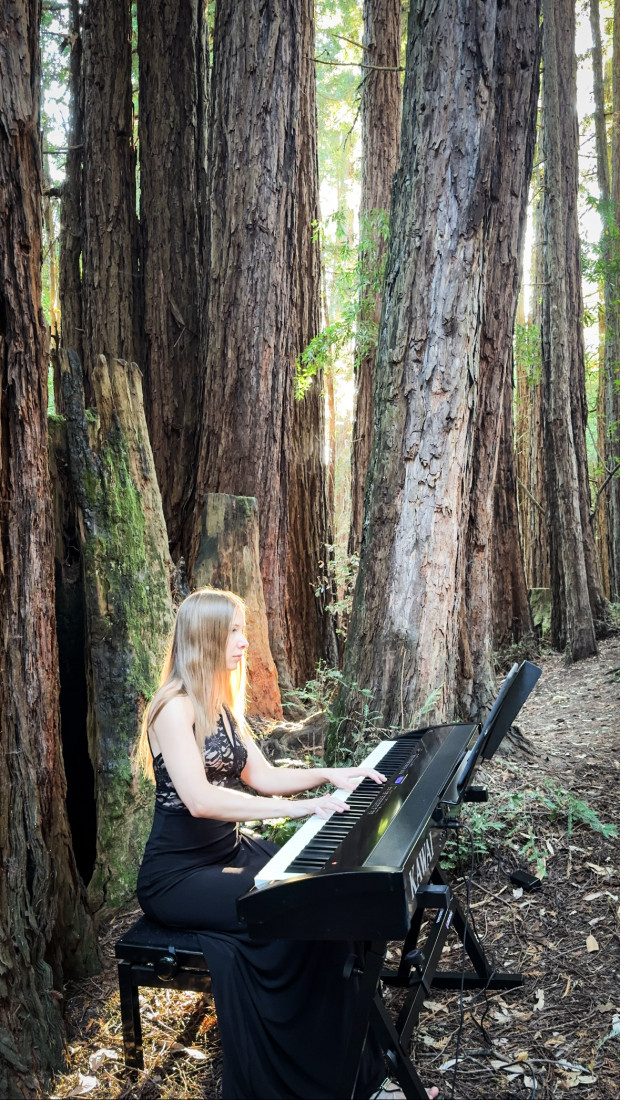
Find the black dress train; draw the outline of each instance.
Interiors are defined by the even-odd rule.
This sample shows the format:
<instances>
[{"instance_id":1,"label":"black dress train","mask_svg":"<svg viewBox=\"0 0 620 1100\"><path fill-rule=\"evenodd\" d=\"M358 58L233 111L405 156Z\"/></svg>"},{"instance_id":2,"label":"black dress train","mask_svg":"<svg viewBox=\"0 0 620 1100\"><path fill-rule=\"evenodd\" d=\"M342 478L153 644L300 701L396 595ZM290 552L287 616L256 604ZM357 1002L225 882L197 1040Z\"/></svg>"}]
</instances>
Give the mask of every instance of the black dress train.
<instances>
[{"instance_id":1,"label":"black dress train","mask_svg":"<svg viewBox=\"0 0 620 1100\"><path fill-rule=\"evenodd\" d=\"M160 754L154 758L156 793L154 820L138 879L138 899L147 917L166 926L195 930L210 971L223 1052L223 1100L280 1100L298 1098L333 1100L351 1018L355 1008L356 980L343 978L343 967L352 949L352 944L324 942L253 941L237 918L236 899L253 885L255 875L277 849L270 843L241 834L235 823L192 817L176 792ZM231 714L232 742L221 719L216 732L205 741L204 759L207 779L218 786L239 778L248 757ZM376 1045L370 1043L362 1060L355 1096L368 1097L386 1074Z\"/></svg>"}]
</instances>

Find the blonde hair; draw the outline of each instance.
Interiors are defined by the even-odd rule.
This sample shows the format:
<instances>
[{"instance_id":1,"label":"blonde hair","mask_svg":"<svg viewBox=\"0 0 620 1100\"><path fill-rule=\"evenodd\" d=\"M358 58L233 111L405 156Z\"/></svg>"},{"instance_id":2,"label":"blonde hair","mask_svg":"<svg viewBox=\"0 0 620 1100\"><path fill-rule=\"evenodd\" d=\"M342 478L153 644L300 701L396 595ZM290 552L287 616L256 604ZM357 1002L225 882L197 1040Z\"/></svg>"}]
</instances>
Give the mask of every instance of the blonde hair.
<instances>
[{"instance_id":1,"label":"blonde hair","mask_svg":"<svg viewBox=\"0 0 620 1100\"><path fill-rule=\"evenodd\" d=\"M228 670L226 664L226 646L236 610L245 615L244 601L232 592L205 587L195 591L182 602L178 610L173 633L163 665L158 688L146 709L136 752L136 761L146 775L153 779L153 769L148 732L168 701L177 696L188 696L194 708L196 741L202 756L205 738L214 732L224 705L232 713L241 732L245 731L244 713L246 681L245 654L235 670Z\"/></svg>"}]
</instances>

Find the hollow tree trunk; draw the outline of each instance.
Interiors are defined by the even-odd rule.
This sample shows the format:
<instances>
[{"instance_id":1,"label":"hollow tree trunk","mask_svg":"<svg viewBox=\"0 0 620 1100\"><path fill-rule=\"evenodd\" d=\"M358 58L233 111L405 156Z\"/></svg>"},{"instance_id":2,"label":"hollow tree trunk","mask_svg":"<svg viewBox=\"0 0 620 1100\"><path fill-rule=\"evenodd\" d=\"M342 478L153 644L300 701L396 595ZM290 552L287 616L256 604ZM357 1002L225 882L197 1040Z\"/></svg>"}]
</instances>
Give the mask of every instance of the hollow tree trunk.
<instances>
[{"instance_id":1,"label":"hollow tree trunk","mask_svg":"<svg viewBox=\"0 0 620 1100\"><path fill-rule=\"evenodd\" d=\"M489 201L485 214L484 257L486 292L479 357L469 518L465 544L465 584L462 610L460 693L462 712L475 717L488 711L496 694L493 654L497 631L513 636L532 632L517 524L512 419L513 338L529 187L535 147L540 55L539 4L498 5L493 80L494 108L492 162Z\"/></svg>"},{"instance_id":2,"label":"hollow tree trunk","mask_svg":"<svg viewBox=\"0 0 620 1100\"><path fill-rule=\"evenodd\" d=\"M83 57L84 103L82 288L83 294L83 363L87 406L93 402L92 375L99 355L130 361L139 357L138 323L135 313L136 287L138 283L136 198L131 77L131 8L129 0L86 0L83 16Z\"/></svg>"},{"instance_id":3,"label":"hollow tree trunk","mask_svg":"<svg viewBox=\"0 0 620 1100\"><path fill-rule=\"evenodd\" d=\"M426 705L433 714L452 715L456 707L461 602L465 579L467 526L470 514L474 429L488 254L486 242L498 149L497 111L501 95L496 49L502 24L495 2L482 6L453 0L442 5L424 2L410 7L400 164L395 178L382 320L376 366L374 447L371 464L367 517L344 670L344 683L357 682L357 688L340 692L339 713L354 718L360 690L369 690L383 726L412 724ZM504 80L518 82L518 53L514 54L515 70L503 71ZM332 732L328 748L337 751Z\"/></svg>"},{"instance_id":4,"label":"hollow tree trunk","mask_svg":"<svg viewBox=\"0 0 620 1100\"><path fill-rule=\"evenodd\" d=\"M283 688L290 680L284 624L286 567L294 434L293 377L299 334L300 288L296 272L300 217L298 193L305 113L300 105L304 25L309 9L298 0L276 0L261 7L224 0L216 7L213 54L213 115L210 130L210 254L208 264L208 300L204 318L205 392L209 395L203 418L191 563L195 553L204 492L221 492L257 498L259 506L261 565L271 647ZM308 585L315 581L305 546L297 567ZM316 508L316 501L304 502L304 508Z\"/></svg>"},{"instance_id":5,"label":"hollow tree trunk","mask_svg":"<svg viewBox=\"0 0 620 1100\"><path fill-rule=\"evenodd\" d=\"M202 370L199 356L200 292L203 277L204 219L206 200L205 136L208 81L207 27L204 6L199 0L185 0L171 5L168 0L142 0L137 4L139 51L140 93L139 125L141 242L144 295L144 389L146 414L172 554L176 558L186 554L183 535L193 501L199 427L203 397Z\"/></svg>"},{"instance_id":6,"label":"hollow tree trunk","mask_svg":"<svg viewBox=\"0 0 620 1100\"><path fill-rule=\"evenodd\" d=\"M138 868L152 818L153 791L151 785L135 770L132 755L144 707L154 690L173 620L171 593L172 567L168 551L167 536L142 404L140 375L136 365L100 359L92 375L97 415L85 415L80 363L73 352L61 354L62 381L72 481L81 519L89 699L88 729L89 749L94 768L97 811L97 862L88 890L91 907L104 913L126 901L134 893Z\"/></svg>"},{"instance_id":7,"label":"hollow tree trunk","mask_svg":"<svg viewBox=\"0 0 620 1100\"><path fill-rule=\"evenodd\" d=\"M590 599L581 506L582 496L572 412L571 390L575 383L569 338L575 338L575 322L571 313L573 303L569 295L576 290L567 257L572 254L573 242L567 243L573 222L565 223L571 177L571 159L566 146L568 137L561 123L560 104L564 115L569 114L566 104L574 104L574 98L566 98L573 86L574 14L573 0L544 0L543 7L545 183L544 218L546 231L544 297L546 304L543 319L548 318L549 356L544 358L544 392L546 427L545 451L548 528L550 533L552 606L565 620L565 629L558 629L558 620L552 613L552 636L554 644L563 648L565 638L567 659L576 660L593 654L597 651ZM554 550L561 576L553 568Z\"/></svg>"},{"instance_id":8,"label":"hollow tree trunk","mask_svg":"<svg viewBox=\"0 0 620 1100\"><path fill-rule=\"evenodd\" d=\"M47 447L47 366L46 327L41 306L41 158L39 140L40 55L38 41L40 9L38 2L16 0L4 5L3 33L0 37L0 439L0 620L0 860L4 874L0 900L0 1094L13 1097L32 1096L42 1092L51 1071L62 1063L63 1028L57 997L66 976L85 972L97 959L92 927L86 913L71 846L64 802L65 787L59 734L58 673L54 612L53 539Z\"/></svg>"},{"instance_id":9,"label":"hollow tree trunk","mask_svg":"<svg viewBox=\"0 0 620 1100\"><path fill-rule=\"evenodd\" d=\"M361 101L362 165L360 216L361 234L373 238L372 259L367 255L365 260L379 267L383 262L387 245L382 238L377 222L378 212L389 212L392 179L398 163L401 119L401 84L398 69L400 62L401 0L364 0L364 65L377 67L363 70ZM350 554L358 554L361 546L365 482L371 455L373 438L374 404L373 396L376 347L372 346L360 359L355 373L356 391L351 457L351 521L348 550ZM378 327L381 311L381 291L377 291L372 302L364 301L363 310ZM369 293L365 287L363 297Z\"/></svg>"}]
</instances>

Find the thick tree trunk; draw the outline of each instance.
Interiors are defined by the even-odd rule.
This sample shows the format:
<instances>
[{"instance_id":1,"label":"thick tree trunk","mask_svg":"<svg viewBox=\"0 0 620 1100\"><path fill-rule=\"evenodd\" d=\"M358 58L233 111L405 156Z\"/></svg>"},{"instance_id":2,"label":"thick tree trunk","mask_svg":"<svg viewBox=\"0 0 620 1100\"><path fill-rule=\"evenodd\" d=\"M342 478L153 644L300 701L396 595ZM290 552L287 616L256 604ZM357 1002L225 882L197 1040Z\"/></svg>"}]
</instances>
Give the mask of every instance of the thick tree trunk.
<instances>
[{"instance_id":1,"label":"thick tree trunk","mask_svg":"<svg viewBox=\"0 0 620 1100\"><path fill-rule=\"evenodd\" d=\"M546 232L544 298L546 302L544 320L548 317L549 359L544 358L544 394L547 431L545 440L546 486L551 555L556 554L562 577L551 571L552 607L564 609L567 658L573 661L597 652L590 600L581 507L582 494L572 413L571 389L575 384L570 341L576 334L570 293L575 293L574 279L567 261L569 251L574 264L573 242L568 235L574 231L573 223L564 224L572 185L572 161L566 146L568 138L560 116L569 114L568 106L574 104L574 96L566 98L573 87L574 1L543 0L544 46L544 76L543 89L545 149L545 186L544 217ZM553 644L564 646L564 629L553 629L558 620L552 616ZM569 47L560 41L566 35Z\"/></svg>"},{"instance_id":2,"label":"thick tree trunk","mask_svg":"<svg viewBox=\"0 0 620 1100\"><path fill-rule=\"evenodd\" d=\"M370 475L367 518L344 672L345 683L356 681L358 687L341 693L338 708L349 716L354 714L360 690L370 690L384 726L406 726L414 722L427 703L433 714L452 715L456 708L461 601L464 590L473 460L484 463L485 455L472 455L482 324L486 298L487 235L500 136L496 127L500 90L497 49L499 8L494 2L483 5L453 1L440 5L424 2L410 7L400 166L395 177L383 312L376 366L376 433ZM502 75L517 86L520 74L515 53L515 70Z\"/></svg>"},{"instance_id":3,"label":"thick tree trunk","mask_svg":"<svg viewBox=\"0 0 620 1100\"><path fill-rule=\"evenodd\" d=\"M140 88L139 134L142 271L144 294L144 389L146 414L172 554L176 558L186 554L183 535L193 503L198 438L203 398L203 374L199 356L200 306L205 236L206 176L205 151L208 74L207 28L204 5L200 0L183 0L172 4L167 0L138 0L138 20Z\"/></svg>"},{"instance_id":4,"label":"thick tree trunk","mask_svg":"<svg viewBox=\"0 0 620 1100\"><path fill-rule=\"evenodd\" d=\"M134 317L138 281L136 196L131 77L131 6L128 0L87 0L84 9L83 44L84 107L83 192L83 238L82 259L84 379L87 405L91 404L94 396L92 376L99 355L127 360L139 359L138 321Z\"/></svg>"},{"instance_id":5,"label":"thick tree trunk","mask_svg":"<svg viewBox=\"0 0 620 1100\"><path fill-rule=\"evenodd\" d=\"M40 59L38 41L40 4L16 0L4 5L3 33L0 37L0 393L0 617L3 625L0 646L0 862L4 871L0 899L0 1094L13 1097L32 1096L42 1091L50 1071L62 1063L63 1027L56 994L67 974L83 972L98 958L72 854L64 800L65 788L60 745L58 698L58 671L54 612L53 539L47 447L47 365L46 328L41 306L41 164L39 140Z\"/></svg>"},{"instance_id":6,"label":"thick tree trunk","mask_svg":"<svg viewBox=\"0 0 620 1100\"><path fill-rule=\"evenodd\" d=\"M235 591L246 603L246 631L249 643L247 654L248 686L248 715L267 719L282 718L282 708L275 665L269 647L266 613L259 562L258 514L256 498L236 497L224 494L206 494L200 547L194 570L195 587L209 586Z\"/></svg>"},{"instance_id":7,"label":"thick tree trunk","mask_svg":"<svg viewBox=\"0 0 620 1100\"><path fill-rule=\"evenodd\" d=\"M67 137L68 147L65 164L65 179L62 186L59 251L59 288L61 323L61 343L65 350L73 349L83 363L84 359L83 336L82 281L80 266L82 247L82 185L83 127L82 39L81 35L79 0L70 0L71 31L70 48L70 123ZM55 366L55 379L56 413L62 413L62 397L59 368Z\"/></svg>"},{"instance_id":8,"label":"thick tree trunk","mask_svg":"<svg viewBox=\"0 0 620 1100\"><path fill-rule=\"evenodd\" d=\"M97 863L88 889L91 906L104 912L125 902L134 892L138 869L152 817L152 787L136 771L131 758L144 706L154 690L173 619L171 592L172 569L163 514L143 410L139 368L100 357L92 379L95 392L97 416L85 415L79 359L72 352L60 355L73 487L80 513L84 577L89 703L88 727L89 749L95 772L97 811Z\"/></svg>"},{"instance_id":9,"label":"thick tree trunk","mask_svg":"<svg viewBox=\"0 0 620 1100\"><path fill-rule=\"evenodd\" d=\"M271 647L283 688L290 682L284 621L294 431L293 374L303 313L314 314L302 300L297 270L300 231L305 232L298 195L306 113L299 100L306 61L301 55L308 9L297 0L278 0L260 7L223 0L216 8L213 54L213 116L210 134L210 242L208 302L204 320L205 391L209 396L203 419L191 565L196 553L203 494L207 491L257 497L259 510L261 565ZM303 557L296 564L307 585L313 584L313 548L299 547ZM318 500L302 501L306 511L322 507Z\"/></svg>"},{"instance_id":10,"label":"thick tree trunk","mask_svg":"<svg viewBox=\"0 0 620 1100\"><path fill-rule=\"evenodd\" d=\"M382 265L387 247L377 226L377 214L389 211L392 179L398 163L402 102L400 75L401 0L364 0L364 65L376 67L363 70L361 102L362 170L360 213L361 234L373 237L372 264ZM355 372L356 394L351 459L351 521L348 554L358 554L361 546L365 482L372 450L374 411L374 369L376 350L374 346L361 356ZM378 327L381 311L381 292L374 294L374 302L364 301L362 309Z\"/></svg>"},{"instance_id":11,"label":"thick tree trunk","mask_svg":"<svg viewBox=\"0 0 620 1100\"><path fill-rule=\"evenodd\" d=\"M460 694L462 712L475 717L488 711L496 694L493 658L494 642L498 633L514 640L532 631L520 547L516 509L512 415L513 338L529 187L535 147L540 55L539 4L498 5L492 92L494 96L493 162L483 244L486 290L479 359L469 520L465 545L466 560L461 643L462 655Z\"/></svg>"}]
</instances>

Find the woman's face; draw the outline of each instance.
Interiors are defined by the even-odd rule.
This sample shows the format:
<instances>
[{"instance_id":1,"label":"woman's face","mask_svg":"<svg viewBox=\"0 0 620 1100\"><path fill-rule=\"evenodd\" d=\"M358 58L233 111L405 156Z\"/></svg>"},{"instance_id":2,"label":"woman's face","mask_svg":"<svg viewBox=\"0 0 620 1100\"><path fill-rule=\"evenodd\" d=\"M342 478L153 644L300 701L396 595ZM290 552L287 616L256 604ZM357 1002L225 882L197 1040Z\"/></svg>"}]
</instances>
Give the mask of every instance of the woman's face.
<instances>
[{"instance_id":1,"label":"woman's face","mask_svg":"<svg viewBox=\"0 0 620 1100\"><path fill-rule=\"evenodd\" d=\"M230 628L226 648L226 664L227 670L232 671L238 667L244 652L247 648L249 644L244 634L245 628L245 620L242 611L238 608L236 608Z\"/></svg>"}]
</instances>

